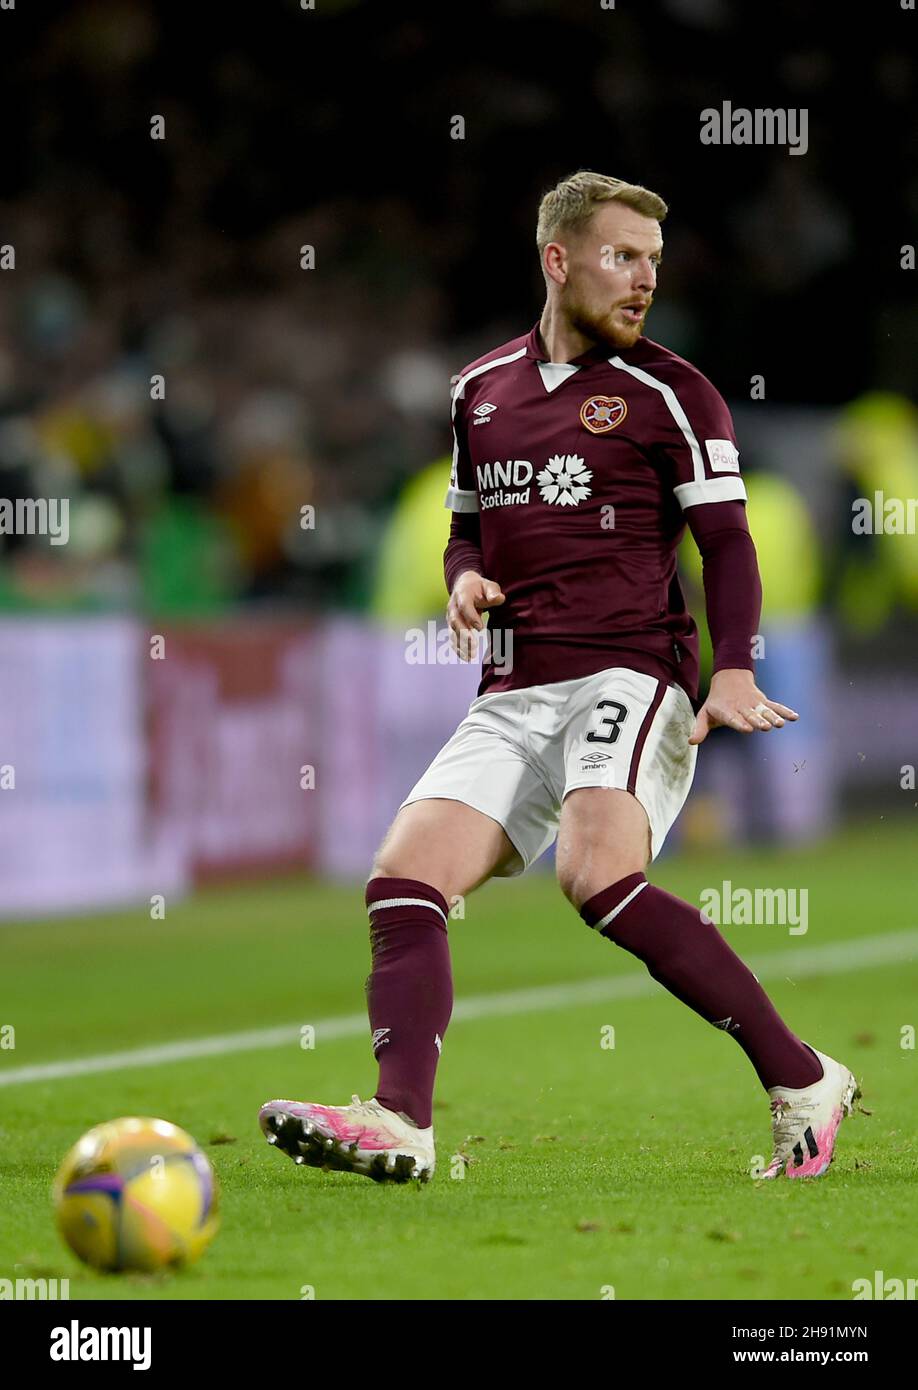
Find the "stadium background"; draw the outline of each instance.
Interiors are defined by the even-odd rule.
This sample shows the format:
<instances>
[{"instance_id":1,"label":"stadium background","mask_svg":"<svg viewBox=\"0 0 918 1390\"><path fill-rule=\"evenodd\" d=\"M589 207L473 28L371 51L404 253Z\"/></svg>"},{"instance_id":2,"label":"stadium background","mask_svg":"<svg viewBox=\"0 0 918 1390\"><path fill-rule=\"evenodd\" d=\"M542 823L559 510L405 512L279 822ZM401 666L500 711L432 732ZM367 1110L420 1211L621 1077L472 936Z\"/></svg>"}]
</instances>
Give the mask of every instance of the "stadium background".
<instances>
[{"instance_id":1,"label":"stadium background","mask_svg":"<svg viewBox=\"0 0 918 1390\"><path fill-rule=\"evenodd\" d=\"M452 7L279 2L207 12L131 0L2 12L0 245L15 247L15 267L0 272L0 495L70 497L70 543L0 535L0 763L15 770L15 786L0 793L0 905L20 1040L3 1065L49 1064L105 1048L204 1034L244 1015L253 1027L275 1021L250 972L290 960L290 1006L358 1008L365 939L359 888L372 848L407 788L454 725L474 691L475 672L435 658L443 620L449 379L466 361L532 326L543 302L533 232L539 194L566 172L585 166L644 183L667 198L666 262L648 334L689 358L717 385L734 411L766 593L762 687L802 710L801 725L768 742L717 735L702 749L698 786L671 847L670 886L753 862L763 881L809 881L835 885L832 927L843 907L843 876L873 848L900 896L885 905L895 923L911 926L907 871L917 798L901 769L918 761L918 549L913 536L855 536L850 505L857 496L918 497L916 273L900 266L918 222L918 128L915 121L914 15L889 4L849 30L815 4L669 0L633 7L541 0ZM809 109L809 150L702 146L699 112L729 99L735 106ZM148 931L153 894L180 925L156 924L173 964L140 1012L101 1003L146 967L126 955L112 980L100 963L133 922ZM56 953L78 944L101 981L78 998L63 988ZM220 1006L196 1007L226 930L231 944ZM495 990L517 983L516 958L505 942L480 975ZM484 915L520 923L543 891L537 883ZM347 941L333 988L310 956L310 931L328 954ZM97 1115L74 1101L73 1126L125 1105L114 1092ZM420 629L433 659L411 663L408 633ZM184 946L194 953L195 983L179 981ZM545 946L544 979L555 978L557 957ZM149 138L154 115L165 117L165 139ZM300 268L302 247L315 247L314 269Z\"/></svg>"}]
</instances>

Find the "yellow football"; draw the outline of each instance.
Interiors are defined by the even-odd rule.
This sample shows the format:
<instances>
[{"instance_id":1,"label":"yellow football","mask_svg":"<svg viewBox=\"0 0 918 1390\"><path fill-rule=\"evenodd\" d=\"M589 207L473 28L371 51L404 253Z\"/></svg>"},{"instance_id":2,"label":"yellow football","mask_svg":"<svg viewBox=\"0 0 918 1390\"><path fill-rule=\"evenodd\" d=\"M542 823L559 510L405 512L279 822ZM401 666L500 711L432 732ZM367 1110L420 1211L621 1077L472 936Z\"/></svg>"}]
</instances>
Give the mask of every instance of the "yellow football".
<instances>
[{"instance_id":1,"label":"yellow football","mask_svg":"<svg viewBox=\"0 0 918 1390\"><path fill-rule=\"evenodd\" d=\"M58 1230L77 1256L96 1269L114 1271L150 1271L194 1262L209 1244L218 1229L218 1186L210 1163L191 1136L170 1122L155 1118L125 1117L98 1125L87 1132L66 1155L55 1178L53 1194Z\"/></svg>"}]
</instances>

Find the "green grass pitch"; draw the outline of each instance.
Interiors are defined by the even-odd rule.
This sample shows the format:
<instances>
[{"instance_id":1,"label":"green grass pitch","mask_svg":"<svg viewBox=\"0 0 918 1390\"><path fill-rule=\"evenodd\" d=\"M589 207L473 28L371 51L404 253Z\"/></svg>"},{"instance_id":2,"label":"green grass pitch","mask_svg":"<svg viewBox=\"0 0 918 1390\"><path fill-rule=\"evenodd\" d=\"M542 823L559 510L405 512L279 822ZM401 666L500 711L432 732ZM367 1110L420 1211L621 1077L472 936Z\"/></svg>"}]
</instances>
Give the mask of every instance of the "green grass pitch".
<instances>
[{"instance_id":1,"label":"green grass pitch","mask_svg":"<svg viewBox=\"0 0 918 1390\"><path fill-rule=\"evenodd\" d=\"M834 1168L820 1181L754 1183L749 1165L770 1150L768 1103L742 1050L653 985L622 997L454 1020L444 1044L435 1114L439 1169L429 1185L379 1186L362 1178L300 1169L265 1144L255 1123L259 1103L277 1095L339 1103L372 1093L375 1076L368 1036L317 1037L312 1051L298 1046L298 1026L361 1012L369 952L361 890L299 879L202 893L152 922L144 911L0 928L1 1024L14 1024L16 1049L0 1051L0 1071L282 1024L292 1024L289 1044L0 1087L0 1277L69 1276L72 1298L203 1299L333 1299L601 1299L786 1299L851 1299L853 1279L916 1276L918 1060L900 1031L917 1022L918 948L887 964L815 968L794 977L794 954L917 929L913 825L876 820L819 845L779 853L675 854L654 867L653 881L694 902L712 884L808 888L809 931L799 937L776 925L724 928L743 958L782 957L763 982L790 1025L806 1040L846 1061L863 1081L867 1110L842 1125ZM56 1237L48 1191L63 1152L88 1126L130 1113L163 1116L193 1132L216 1166L222 1190L222 1230L199 1266L152 1277L97 1275L81 1267ZM547 874L490 885L468 900L465 919L451 923L457 1000L540 986L644 975L639 962L588 932ZM615 1048L600 1046L608 1024L615 1029Z\"/></svg>"}]
</instances>

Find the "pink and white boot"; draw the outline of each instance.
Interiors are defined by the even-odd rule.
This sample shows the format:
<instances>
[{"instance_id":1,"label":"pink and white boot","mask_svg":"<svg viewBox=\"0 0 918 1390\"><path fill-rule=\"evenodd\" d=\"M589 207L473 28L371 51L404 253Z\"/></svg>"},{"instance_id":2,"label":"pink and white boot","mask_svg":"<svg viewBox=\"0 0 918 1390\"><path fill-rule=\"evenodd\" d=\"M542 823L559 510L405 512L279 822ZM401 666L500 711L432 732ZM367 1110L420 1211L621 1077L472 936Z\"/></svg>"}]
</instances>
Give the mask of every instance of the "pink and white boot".
<instances>
[{"instance_id":1,"label":"pink and white boot","mask_svg":"<svg viewBox=\"0 0 918 1390\"><path fill-rule=\"evenodd\" d=\"M854 1105L862 1093L854 1076L847 1067L812 1047L823 1068L823 1078L807 1087L798 1089L775 1086L770 1088L774 1149L771 1163L760 1176L765 1179L775 1178L784 1173L788 1178L819 1177L827 1171L833 1159L837 1133L843 1118L854 1114Z\"/></svg>"},{"instance_id":2,"label":"pink and white boot","mask_svg":"<svg viewBox=\"0 0 918 1390\"><path fill-rule=\"evenodd\" d=\"M259 1122L266 1139L300 1164L328 1170L356 1172L378 1181L405 1182L415 1178L425 1183L432 1177L435 1167L433 1128L420 1129L404 1115L387 1109L373 1099L361 1102L355 1094L349 1106L329 1106L278 1099L267 1102L259 1111Z\"/></svg>"}]
</instances>

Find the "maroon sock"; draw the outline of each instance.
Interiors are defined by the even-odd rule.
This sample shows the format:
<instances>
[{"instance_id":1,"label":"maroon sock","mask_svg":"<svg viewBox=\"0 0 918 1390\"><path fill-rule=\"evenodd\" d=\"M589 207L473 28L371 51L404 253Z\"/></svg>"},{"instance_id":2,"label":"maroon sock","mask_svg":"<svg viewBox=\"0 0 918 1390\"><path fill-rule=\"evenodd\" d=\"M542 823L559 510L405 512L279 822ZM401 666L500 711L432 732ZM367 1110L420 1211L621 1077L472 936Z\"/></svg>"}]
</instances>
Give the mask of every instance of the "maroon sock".
<instances>
[{"instance_id":1,"label":"maroon sock","mask_svg":"<svg viewBox=\"0 0 918 1390\"><path fill-rule=\"evenodd\" d=\"M706 1020L732 1035L749 1057L763 1086L805 1087L822 1077L822 1066L812 1051L787 1028L755 977L699 909L648 883L643 873L633 873L591 898L580 911L588 925L642 960L652 977Z\"/></svg>"},{"instance_id":2,"label":"maroon sock","mask_svg":"<svg viewBox=\"0 0 918 1390\"><path fill-rule=\"evenodd\" d=\"M440 892L431 886L412 879L376 877L367 884L366 901L370 917L372 964L366 988L373 1047L381 1071L375 1097L384 1107L405 1114L422 1129L431 1126L434 1081L442 1043L452 1011L453 991L447 928L448 904Z\"/></svg>"}]
</instances>

